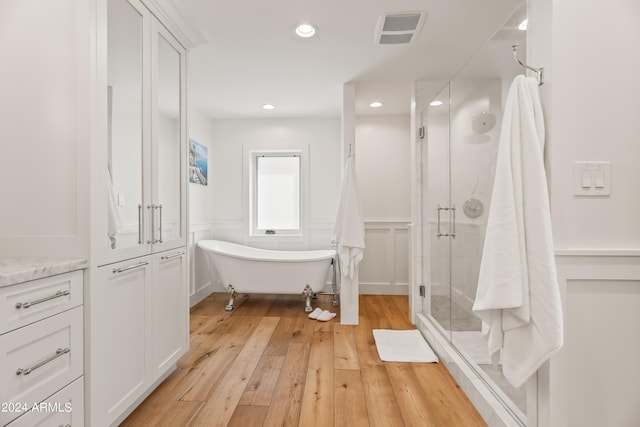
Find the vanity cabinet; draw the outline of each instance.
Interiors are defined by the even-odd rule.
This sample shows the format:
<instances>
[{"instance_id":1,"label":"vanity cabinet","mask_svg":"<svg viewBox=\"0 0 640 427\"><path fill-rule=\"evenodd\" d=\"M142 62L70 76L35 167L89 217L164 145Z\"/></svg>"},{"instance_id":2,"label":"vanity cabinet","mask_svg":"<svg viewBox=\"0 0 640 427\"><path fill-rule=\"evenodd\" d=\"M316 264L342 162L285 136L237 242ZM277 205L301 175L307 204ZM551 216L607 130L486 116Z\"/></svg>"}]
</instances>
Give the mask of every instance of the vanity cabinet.
<instances>
[{"instance_id":1,"label":"vanity cabinet","mask_svg":"<svg viewBox=\"0 0 640 427\"><path fill-rule=\"evenodd\" d=\"M23 282L0 288L0 387L0 425L33 426L42 421L46 424L65 425L74 420L74 425L83 425L83 385L84 381L83 336L83 278L81 270Z\"/></svg>"}]
</instances>

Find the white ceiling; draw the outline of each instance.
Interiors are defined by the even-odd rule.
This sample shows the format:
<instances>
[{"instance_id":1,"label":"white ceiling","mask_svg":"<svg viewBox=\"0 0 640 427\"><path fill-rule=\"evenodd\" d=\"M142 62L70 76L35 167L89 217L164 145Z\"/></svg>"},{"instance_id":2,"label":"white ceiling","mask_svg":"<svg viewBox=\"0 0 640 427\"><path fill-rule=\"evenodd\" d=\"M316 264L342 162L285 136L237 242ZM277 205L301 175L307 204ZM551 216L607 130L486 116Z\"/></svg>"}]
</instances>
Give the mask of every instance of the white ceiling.
<instances>
[{"instance_id":1,"label":"white ceiling","mask_svg":"<svg viewBox=\"0 0 640 427\"><path fill-rule=\"evenodd\" d=\"M340 116L344 83L354 83L356 87L356 114L409 114L413 81L419 80L449 80L507 20L510 27L514 25L511 17L516 9L523 10L524 0L229 0L223 1L201 0L173 0L207 42L190 50L188 66L188 101L213 118L325 117ZM423 10L427 15L422 31L410 45L376 45L373 41L377 20L382 14ZM311 39L300 39L293 34L294 26L304 22L311 23L318 27L318 35ZM375 110L367 107L372 100L381 100L385 106ZM260 107L267 102L276 105L276 110L266 111ZM507 51L504 56L508 59L511 52Z\"/></svg>"}]
</instances>

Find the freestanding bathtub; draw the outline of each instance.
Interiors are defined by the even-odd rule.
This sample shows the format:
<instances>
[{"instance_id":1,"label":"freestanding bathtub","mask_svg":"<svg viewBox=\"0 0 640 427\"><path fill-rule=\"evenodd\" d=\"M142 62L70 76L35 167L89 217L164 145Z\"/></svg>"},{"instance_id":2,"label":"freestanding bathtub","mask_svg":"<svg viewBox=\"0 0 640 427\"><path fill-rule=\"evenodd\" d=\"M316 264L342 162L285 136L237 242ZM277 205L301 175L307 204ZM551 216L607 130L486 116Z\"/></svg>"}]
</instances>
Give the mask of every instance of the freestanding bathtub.
<instances>
[{"instance_id":1,"label":"freestanding bathtub","mask_svg":"<svg viewBox=\"0 0 640 427\"><path fill-rule=\"evenodd\" d=\"M293 294L301 292L305 300L305 312L312 312L311 299L315 292L325 289L329 268L334 262L336 252L331 250L288 251L260 249L218 240L201 240L196 244L205 252L209 268L215 268L231 297L226 307L228 311L233 310L234 302L237 293L285 294ZM336 303L335 294L335 274L333 283L334 303Z\"/></svg>"}]
</instances>

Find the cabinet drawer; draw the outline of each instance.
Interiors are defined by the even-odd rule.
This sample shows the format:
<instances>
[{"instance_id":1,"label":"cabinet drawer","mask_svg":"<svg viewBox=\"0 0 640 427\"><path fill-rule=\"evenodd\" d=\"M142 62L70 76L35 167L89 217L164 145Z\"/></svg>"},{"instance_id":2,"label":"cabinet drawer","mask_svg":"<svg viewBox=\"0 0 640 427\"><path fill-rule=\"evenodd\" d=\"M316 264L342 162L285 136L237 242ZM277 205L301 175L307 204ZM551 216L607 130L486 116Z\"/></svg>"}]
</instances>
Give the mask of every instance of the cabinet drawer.
<instances>
[{"instance_id":1,"label":"cabinet drawer","mask_svg":"<svg viewBox=\"0 0 640 427\"><path fill-rule=\"evenodd\" d=\"M77 306L83 303L83 285L82 270L71 272L0 288L0 334L2 334Z\"/></svg>"},{"instance_id":2,"label":"cabinet drawer","mask_svg":"<svg viewBox=\"0 0 640 427\"><path fill-rule=\"evenodd\" d=\"M25 404L29 406L42 401L79 377L83 374L83 332L82 327L83 315L82 306L72 309L0 336L0 402L18 404ZM0 425L3 425L19 414L0 412Z\"/></svg>"},{"instance_id":3,"label":"cabinet drawer","mask_svg":"<svg viewBox=\"0 0 640 427\"><path fill-rule=\"evenodd\" d=\"M23 415L8 424L8 427L27 427L50 426L82 426L84 423L83 377L81 377L44 401L34 406L25 408L28 410Z\"/></svg>"}]
</instances>

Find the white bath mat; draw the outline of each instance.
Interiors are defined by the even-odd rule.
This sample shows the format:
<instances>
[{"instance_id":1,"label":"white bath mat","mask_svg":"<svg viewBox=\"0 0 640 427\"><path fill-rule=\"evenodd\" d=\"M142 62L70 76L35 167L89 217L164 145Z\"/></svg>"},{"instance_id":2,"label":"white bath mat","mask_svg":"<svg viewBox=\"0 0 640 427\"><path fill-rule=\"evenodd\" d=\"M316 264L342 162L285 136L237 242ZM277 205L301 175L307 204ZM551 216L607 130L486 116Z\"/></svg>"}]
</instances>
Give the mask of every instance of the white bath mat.
<instances>
[{"instance_id":1,"label":"white bath mat","mask_svg":"<svg viewBox=\"0 0 640 427\"><path fill-rule=\"evenodd\" d=\"M373 333L379 356L381 360L391 362L424 362L433 363L438 362L438 358L428 344L422 335L417 329L411 330L396 330L374 329Z\"/></svg>"}]
</instances>

